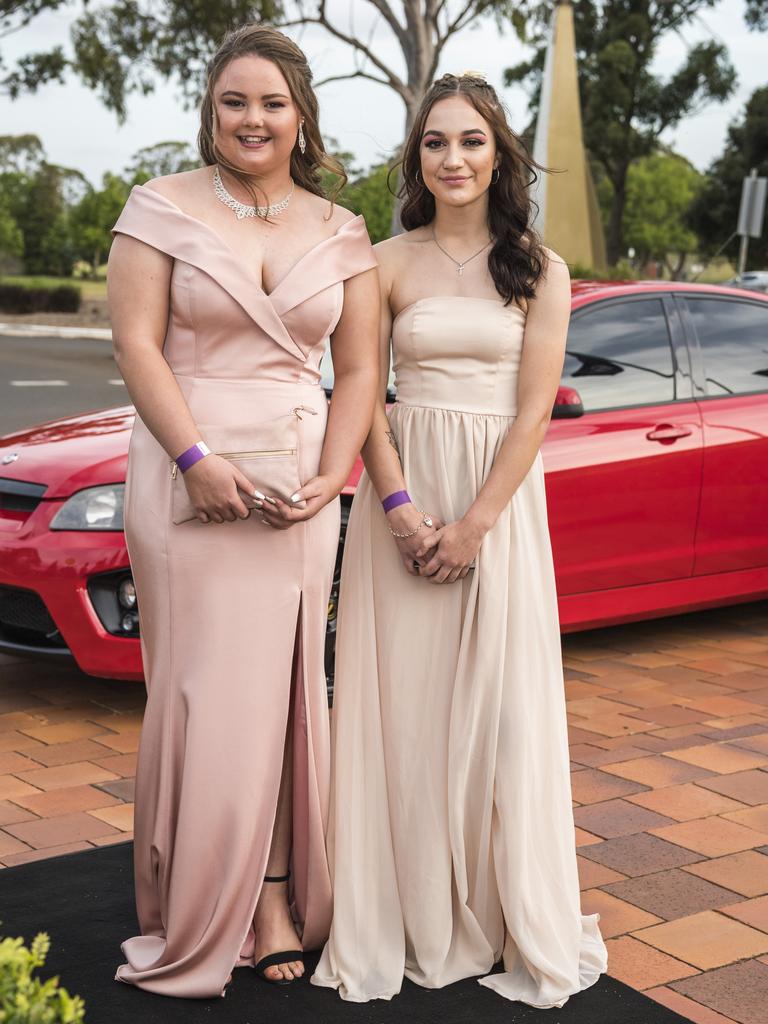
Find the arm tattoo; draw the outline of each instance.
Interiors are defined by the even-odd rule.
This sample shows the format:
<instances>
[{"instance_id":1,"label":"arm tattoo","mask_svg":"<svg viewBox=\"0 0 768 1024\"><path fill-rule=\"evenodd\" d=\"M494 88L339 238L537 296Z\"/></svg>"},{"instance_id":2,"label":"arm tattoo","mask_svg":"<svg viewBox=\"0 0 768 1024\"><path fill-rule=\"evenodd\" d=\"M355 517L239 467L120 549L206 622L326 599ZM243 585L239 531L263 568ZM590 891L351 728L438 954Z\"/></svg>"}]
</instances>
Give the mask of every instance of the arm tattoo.
<instances>
[{"instance_id":1,"label":"arm tattoo","mask_svg":"<svg viewBox=\"0 0 768 1024\"><path fill-rule=\"evenodd\" d=\"M396 452L400 459L400 452L396 437L395 436L392 431L387 431L386 435L390 443Z\"/></svg>"}]
</instances>

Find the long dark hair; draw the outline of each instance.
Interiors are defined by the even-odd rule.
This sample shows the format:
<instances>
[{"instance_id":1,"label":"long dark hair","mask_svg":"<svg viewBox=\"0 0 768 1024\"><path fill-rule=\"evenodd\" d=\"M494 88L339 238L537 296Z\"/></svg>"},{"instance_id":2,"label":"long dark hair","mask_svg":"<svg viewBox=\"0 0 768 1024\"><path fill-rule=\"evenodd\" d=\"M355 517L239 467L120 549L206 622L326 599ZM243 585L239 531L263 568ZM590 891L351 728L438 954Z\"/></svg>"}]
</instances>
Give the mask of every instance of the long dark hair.
<instances>
[{"instance_id":1,"label":"long dark hair","mask_svg":"<svg viewBox=\"0 0 768 1024\"><path fill-rule=\"evenodd\" d=\"M286 80L293 100L303 121L303 131L306 141L306 150L303 155L295 145L291 157L290 174L297 184L311 193L326 197L322 182L322 170L338 178L330 197L334 201L348 180L342 165L326 152L319 127L318 101L312 85L312 75L305 54L290 38L273 27L255 24L246 24L228 33L208 63L206 88L201 103L198 148L203 163L208 166L217 164L224 168L247 189L255 205L259 205L259 193L251 177L223 157L215 143L213 90L223 70L232 61L245 55L256 55L271 61L279 68Z\"/></svg>"},{"instance_id":2,"label":"long dark hair","mask_svg":"<svg viewBox=\"0 0 768 1024\"><path fill-rule=\"evenodd\" d=\"M432 84L421 103L404 146L402 164L402 184L398 194L403 201L400 217L404 229L411 230L431 223L435 215L435 198L423 183L421 172L421 142L427 117L435 103L450 96L460 95L466 98L492 129L500 162L489 190L488 219L493 245L488 258L488 267L497 290L506 303L526 304L535 294L536 285L546 266L546 256L540 239L532 224L535 207L528 190L543 169L532 158L521 140L508 125L504 108L495 91L483 78L468 73L460 76L446 74Z\"/></svg>"}]
</instances>

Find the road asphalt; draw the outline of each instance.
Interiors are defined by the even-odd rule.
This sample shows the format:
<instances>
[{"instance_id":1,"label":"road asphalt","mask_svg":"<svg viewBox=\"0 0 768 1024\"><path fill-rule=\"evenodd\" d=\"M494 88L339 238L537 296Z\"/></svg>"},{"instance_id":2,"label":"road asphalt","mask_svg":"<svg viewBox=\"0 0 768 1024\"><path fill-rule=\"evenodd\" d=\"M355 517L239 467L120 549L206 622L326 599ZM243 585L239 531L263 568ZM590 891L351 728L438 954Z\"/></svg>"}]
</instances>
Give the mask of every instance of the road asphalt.
<instances>
[{"instance_id":1,"label":"road asphalt","mask_svg":"<svg viewBox=\"0 0 768 1024\"><path fill-rule=\"evenodd\" d=\"M0 324L0 436L52 419L97 409L129 404L127 393L112 355L111 343L105 336L110 332L100 332L103 337L95 337L87 330L61 329Z\"/></svg>"}]
</instances>

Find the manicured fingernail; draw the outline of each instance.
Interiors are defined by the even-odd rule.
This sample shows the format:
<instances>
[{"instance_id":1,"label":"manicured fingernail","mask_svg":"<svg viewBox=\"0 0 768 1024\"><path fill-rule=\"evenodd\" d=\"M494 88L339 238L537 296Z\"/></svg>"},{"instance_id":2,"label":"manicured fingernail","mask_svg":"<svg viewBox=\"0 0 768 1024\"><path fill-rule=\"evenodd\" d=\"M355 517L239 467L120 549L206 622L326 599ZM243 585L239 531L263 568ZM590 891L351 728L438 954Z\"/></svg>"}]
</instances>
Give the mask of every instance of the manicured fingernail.
<instances>
[{"instance_id":1,"label":"manicured fingernail","mask_svg":"<svg viewBox=\"0 0 768 1024\"><path fill-rule=\"evenodd\" d=\"M254 490L253 495L254 498L264 500L265 496L264 494L257 490Z\"/></svg>"},{"instance_id":2,"label":"manicured fingernail","mask_svg":"<svg viewBox=\"0 0 768 1024\"><path fill-rule=\"evenodd\" d=\"M278 504L277 503L275 499L271 497L266 497L266 501L274 505Z\"/></svg>"},{"instance_id":3,"label":"manicured fingernail","mask_svg":"<svg viewBox=\"0 0 768 1024\"><path fill-rule=\"evenodd\" d=\"M263 501L261 500L255 500L254 505L256 506L255 507L259 508L263 507Z\"/></svg>"},{"instance_id":4,"label":"manicured fingernail","mask_svg":"<svg viewBox=\"0 0 768 1024\"><path fill-rule=\"evenodd\" d=\"M293 495L292 495L290 500L293 502L300 500L298 493Z\"/></svg>"}]
</instances>

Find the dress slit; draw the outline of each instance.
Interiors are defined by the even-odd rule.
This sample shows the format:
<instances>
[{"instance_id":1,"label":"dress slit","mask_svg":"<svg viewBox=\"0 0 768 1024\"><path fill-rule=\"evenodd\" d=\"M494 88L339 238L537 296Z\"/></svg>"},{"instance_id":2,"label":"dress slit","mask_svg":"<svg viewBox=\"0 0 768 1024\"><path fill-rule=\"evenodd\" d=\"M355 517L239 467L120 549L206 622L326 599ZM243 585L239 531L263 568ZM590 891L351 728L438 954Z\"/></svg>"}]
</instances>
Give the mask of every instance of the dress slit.
<instances>
[{"instance_id":1,"label":"dress slit","mask_svg":"<svg viewBox=\"0 0 768 1024\"><path fill-rule=\"evenodd\" d=\"M305 707L304 687L306 676L303 663L302 624L302 595L300 594L296 617L293 648L290 663L290 686L288 707L283 734L283 743L280 758L282 767L271 817L271 822L264 848L266 853L265 868L261 878L257 883L252 912L249 917L247 930L240 945L240 952L234 967L254 966L255 929L254 918L263 885L263 879L272 849L286 762L285 751L290 736L291 750L292 783L289 792L291 803L291 821L292 831L287 864L285 868L290 874L288 886L288 898L294 922L300 930L301 918L296 915L294 894L297 866L294 837L295 821L307 810L306 802L297 800L297 760L307 768L308 758L297 758L297 751L302 745L306 746L306 730L302 731L298 725L304 716L298 713ZM300 791L305 794L308 786L299 784ZM298 857L298 864L306 860L306 855Z\"/></svg>"},{"instance_id":2,"label":"dress slit","mask_svg":"<svg viewBox=\"0 0 768 1024\"><path fill-rule=\"evenodd\" d=\"M308 676L305 660L306 646L304 639L304 600L302 592L300 596L297 618L291 684L292 722L292 739L291 758L292 774L291 797L291 840L289 858L290 875L289 886L289 902L294 920L297 924L305 919L298 906L305 902L308 868L308 837L306 825L309 811L309 775L310 761L307 698L306 691Z\"/></svg>"}]
</instances>

